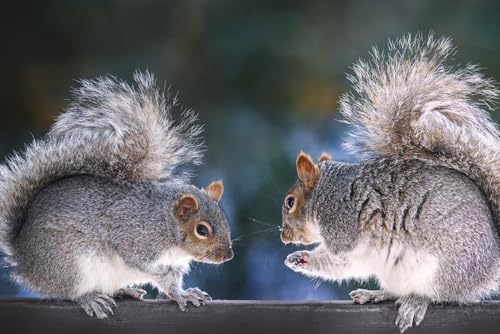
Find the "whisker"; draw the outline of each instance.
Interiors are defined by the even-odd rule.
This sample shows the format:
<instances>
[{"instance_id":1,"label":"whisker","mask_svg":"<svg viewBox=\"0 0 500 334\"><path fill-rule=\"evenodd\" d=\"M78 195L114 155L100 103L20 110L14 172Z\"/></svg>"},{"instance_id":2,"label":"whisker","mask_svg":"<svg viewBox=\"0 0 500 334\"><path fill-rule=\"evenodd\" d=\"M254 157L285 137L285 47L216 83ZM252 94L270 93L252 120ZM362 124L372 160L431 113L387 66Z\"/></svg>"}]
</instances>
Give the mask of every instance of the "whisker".
<instances>
[{"instance_id":1,"label":"whisker","mask_svg":"<svg viewBox=\"0 0 500 334\"><path fill-rule=\"evenodd\" d=\"M275 227L280 227L277 225L270 224L261 220L255 219L257 218L247 217L248 219L257 224L264 225L262 226Z\"/></svg>"},{"instance_id":2,"label":"whisker","mask_svg":"<svg viewBox=\"0 0 500 334\"><path fill-rule=\"evenodd\" d=\"M279 230L277 226L275 227L273 227L261 230L250 232L240 236L236 238L237 240L237 242L244 241L248 241L248 239L243 239L249 236L262 233L267 233L280 231Z\"/></svg>"},{"instance_id":3,"label":"whisker","mask_svg":"<svg viewBox=\"0 0 500 334\"><path fill-rule=\"evenodd\" d=\"M261 230L251 232L246 235L251 235L260 233L275 232L279 231L279 227L278 226L274 226L276 227L273 227Z\"/></svg>"},{"instance_id":4,"label":"whisker","mask_svg":"<svg viewBox=\"0 0 500 334\"><path fill-rule=\"evenodd\" d=\"M242 245L242 244L238 242L239 243L234 243L232 246L234 250L239 249Z\"/></svg>"},{"instance_id":5,"label":"whisker","mask_svg":"<svg viewBox=\"0 0 500 334\"><path fill-rule=\"evenodd\" d=\"M245 235L241 235L237 237L236 237L230 241L233 243L238 242L244 239Z\"/></svg>"}]
</instances>

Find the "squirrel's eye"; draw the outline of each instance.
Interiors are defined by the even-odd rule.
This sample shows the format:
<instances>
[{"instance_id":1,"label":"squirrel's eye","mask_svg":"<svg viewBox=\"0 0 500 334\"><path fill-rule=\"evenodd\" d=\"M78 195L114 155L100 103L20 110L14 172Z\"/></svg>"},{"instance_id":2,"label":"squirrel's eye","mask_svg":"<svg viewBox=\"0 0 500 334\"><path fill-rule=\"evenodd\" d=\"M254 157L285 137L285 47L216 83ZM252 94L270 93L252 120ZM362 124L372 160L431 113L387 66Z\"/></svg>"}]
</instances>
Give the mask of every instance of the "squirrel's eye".
<instances>
[{"instance_id":1,"label":"squirrel's eye","mask_svg":"<svg viewBox=\"0 0 500 334\"><path fill-rule=\"evenodd\" d=\"M205 226L200 224L200 225L197 226L197 233L202 236L208 236L209 232L208 233L208 228Z\"/></svg>"},{"instance_id":2,"label":"squirrel's eye","mask_svg":"<svg viewBox=\"0 0 500 334\"><path fill-rule=\"evenodd\" d=\"M293 212L293 210L295 206L295 197L292 195L290 195L286 197L285 202L285 207L289 213Z\"/></svg>"},{"instance_id":3,"label":"squirrel's eye","mask_svg":"<svg viewBox=\"0 0 500 334\"><path fill-rule=\"evenodd\" d=\"M212 228L211 227L208 223L204 222L199 222L195 227L195 234L198 238L202 239L206 239L210 236L212 232Z\"/></svg>"}]
</instances>

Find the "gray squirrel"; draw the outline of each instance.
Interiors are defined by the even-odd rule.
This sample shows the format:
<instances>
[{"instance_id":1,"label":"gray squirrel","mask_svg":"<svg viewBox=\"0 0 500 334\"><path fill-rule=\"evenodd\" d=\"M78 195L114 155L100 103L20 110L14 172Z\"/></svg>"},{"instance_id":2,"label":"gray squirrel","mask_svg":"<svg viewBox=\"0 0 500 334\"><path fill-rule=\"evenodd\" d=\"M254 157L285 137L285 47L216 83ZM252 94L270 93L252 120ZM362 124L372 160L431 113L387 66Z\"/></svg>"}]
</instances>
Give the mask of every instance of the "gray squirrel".
<instances>
[{"instance_id":1,"label":"gray squirrel","mask_svg":"<svg viewBox=\"0 0 500 334\"><path fill-rule=\"evenodd\" d=\"M45 138L33 141L22 154L13 154L0 169L0 247L12 269L13 279L47 295L73 300L80 304L88 315L103 318L110 316L116 306L114 298L127 297L141 299L146 291L130 286L150 282L186 311L188 302L198 307L211 297L198 288L182 289L182 280L192 260L218 264L233 258L229 224L219 203L223 193L222 181L213 182L204 190L190 184L188 165L201 163L203 148L200 138L202 130L194 113L181 107L176 96L164 95L155 88L155 80L151 73L138 73L134 75L135 86L110 77L81 81L81 86L73 91L73 98L66 112L61 114ZM182 120L176 124L171 117L174 111L182 111Z\"/></svg>"},{"instance_id":2,"label":"gray squirrel","mask_svg":"<svg viewBox=\"0 0 500 334\"><path fill-rule=\"evenodd\" d=\"M316 164L306 153L299 153L296 163L298 179L285 198L283 206L283 222L281 238L284 243L320 244L311 251L297 251L287 257L285 264L293 270L311 277L334 281L376 279L381 287L378 291L359 289L351 292L350 297L357 303L393 301L399 306L396 323L401 332L421 323L431 302L455 302L465 305L498 292L500 280L500 256L498 232L500 225L500 133L488 114L499 95L493 81L483 76L475 65L467 65L459 69L445 63L454 52L450 39L408 35L390 43L384 52L374 47L370 61L360 61L352 67L354 74L348 77L354 89L341 98L340 109L347 122L354 126L344 147L366 159L358 163L336 162L324 153Z\"/></svg>"}]
</instances>

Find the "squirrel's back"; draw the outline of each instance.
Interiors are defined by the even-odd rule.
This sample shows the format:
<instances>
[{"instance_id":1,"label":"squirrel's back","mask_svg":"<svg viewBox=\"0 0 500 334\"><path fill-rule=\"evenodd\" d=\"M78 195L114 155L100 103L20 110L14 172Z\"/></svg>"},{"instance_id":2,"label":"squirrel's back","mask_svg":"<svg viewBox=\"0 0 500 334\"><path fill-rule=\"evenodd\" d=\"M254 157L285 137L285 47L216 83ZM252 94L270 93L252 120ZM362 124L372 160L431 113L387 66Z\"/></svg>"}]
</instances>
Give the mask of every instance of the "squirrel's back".
<instances>
[{"instance_id":1,"label":"squirrel's back","mask_svg":"<svg viewBox=\"0 0 500 334\"><path fill-rule=\"evenodd\" d=\"M480 229L486 231L493 226L493 219L488 200L482 190L469 178L459 171L420 159L405 160L398 157L388 157L386 158L372 159L364 161L356 166L356 192L360 197L354 202L358 204L363 203L367 196L373 199L374 193L379 197L380 203L384 210L384 223L389 239L397 232L399 237L412 239L412 243L424 243L438 241L433 238L426 238L425 235L431 235L437 230L447 230L448 236L457 233L464 233L471 235ZM432 249L438 245L430 243L421 246Z\"/></svg>"},{"instance_id":2,"label":"squirrel's back","mask_svg":"<svg viewBox=\"0 0 500 334\"><path fill-rule=\"evenodd\" d=\"M99 218L113 205L129 197L134 197L143 194L139 191L133 191L133 187L126 184L98 176L86 175L76 175L62 178L53 182L42 189L33 197L27 207L21 223L22 228L18 235L30 228L45 229L55 229L67 227L81 232L85 235L92 235L96 233L104 233L105 229L95 230L96 224L102 224L106 221Z\"/></svg>"}]
</instances>

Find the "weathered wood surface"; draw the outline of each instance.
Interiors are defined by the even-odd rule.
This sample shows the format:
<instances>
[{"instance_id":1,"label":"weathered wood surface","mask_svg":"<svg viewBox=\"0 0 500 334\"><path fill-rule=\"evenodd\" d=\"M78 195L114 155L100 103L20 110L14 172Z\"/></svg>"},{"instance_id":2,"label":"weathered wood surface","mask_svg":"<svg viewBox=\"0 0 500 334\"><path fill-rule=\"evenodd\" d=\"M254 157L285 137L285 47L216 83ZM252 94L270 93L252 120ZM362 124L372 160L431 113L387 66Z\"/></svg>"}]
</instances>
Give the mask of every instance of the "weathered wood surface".
<instances>
[{"instance_id":1,"label":"weathered wood surface","mask_svg":"<svg viewBox=\"0 0 500 334\"><path fill-rule=\"evenodd\" d=\"M350 302L304 302L244 301L214 301L199 309L191 307L188 312L180 312L174 303L163 301L120 301L114 317L106 320L89 319L78 306L68 302L53 300L19 299L0 300L0 333L100 333L111 334L198 333L236 334L257 333L298 333L303 334L326 333L398 333L393 323L396 315L394 303L387 303L376 305L355 305ZM406 333L474 333L500 333L500 301L490 301L466 307L450 305L435 305L431 306L423 323L416 329L410 329Z\"/></svg>"}]
</instances>

